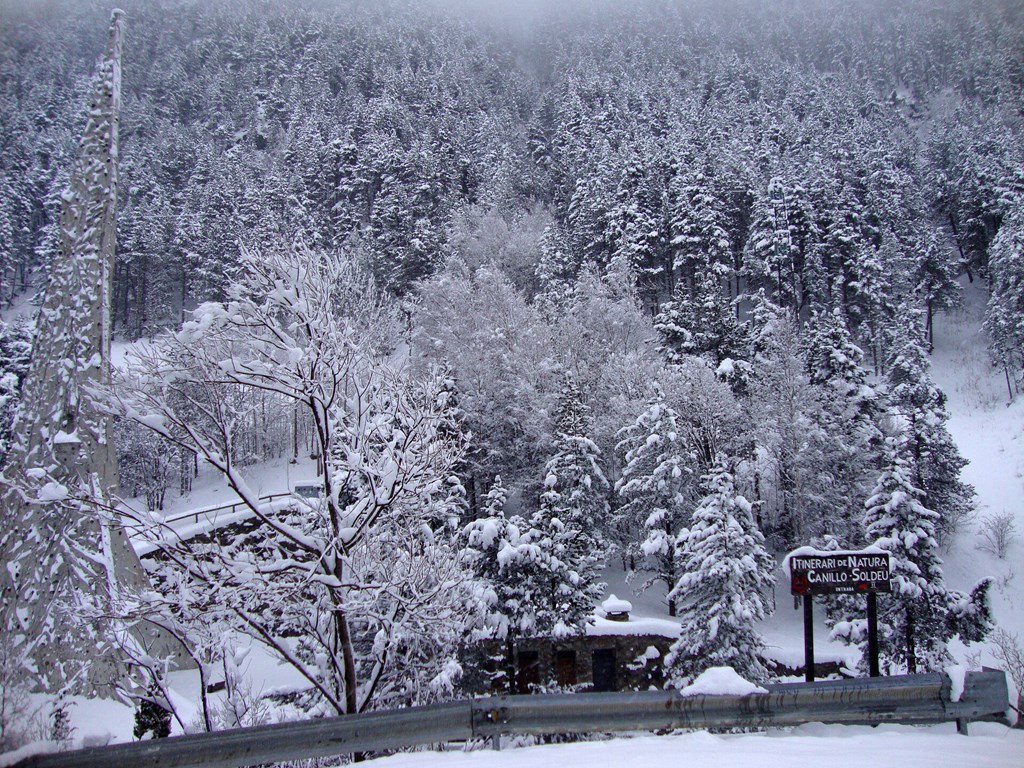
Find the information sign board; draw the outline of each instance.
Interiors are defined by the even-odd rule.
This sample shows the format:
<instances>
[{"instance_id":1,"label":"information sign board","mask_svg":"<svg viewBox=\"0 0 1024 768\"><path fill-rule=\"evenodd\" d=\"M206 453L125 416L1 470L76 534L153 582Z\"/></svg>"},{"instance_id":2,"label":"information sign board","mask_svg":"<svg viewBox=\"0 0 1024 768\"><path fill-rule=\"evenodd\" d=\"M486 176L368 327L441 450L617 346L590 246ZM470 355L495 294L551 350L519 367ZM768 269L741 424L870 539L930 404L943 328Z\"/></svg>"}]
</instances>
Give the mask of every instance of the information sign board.
<instances>
[{"instance_id":1,"label":"information sign board","mask_svg":"<svg viewBox=\"0 0 1024 768\"><path fill-rule=\"evenodd\" d=\"M891 591L890 557L884 552L847 552L823 552L805 555L790 555L789 562L792 594L800 596L830 594L861 594Z\"/></svg>"}]
</instances>

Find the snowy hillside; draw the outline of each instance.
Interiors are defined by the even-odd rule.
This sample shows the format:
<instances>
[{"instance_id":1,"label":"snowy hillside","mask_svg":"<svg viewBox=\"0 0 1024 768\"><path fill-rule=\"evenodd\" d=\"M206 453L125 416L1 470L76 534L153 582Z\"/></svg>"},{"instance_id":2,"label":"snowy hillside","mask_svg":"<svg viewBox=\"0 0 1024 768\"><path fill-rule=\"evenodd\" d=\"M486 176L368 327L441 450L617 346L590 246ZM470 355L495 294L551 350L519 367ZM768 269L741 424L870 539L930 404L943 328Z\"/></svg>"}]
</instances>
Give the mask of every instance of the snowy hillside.
<instances>
[{"instance_id":1,"label":"snowy hillside","mask_svg":"<svg viewBox=\"0 0 1024 768\"><path fill-rule=\"evenodd\" d=\"M976 488L978 495L978 518L1005 511L1015 514L1018 533L1024 525L1024 399L1017 393L1011 403L1003 372L990 364L986 350L987 338L980 326L988 293L982 283L965 284L965 306L938 319L936 330L936 345L933 357L934 376L947 396L951 416L949 426L969 464L963 471L964 478ZM1005 571L1024 554L1024 534L1021 534L1003 562L980 558L987 565ZM979 561L972 553L957 549L950 561Z\"/></svg>"},{"instance_id":2,"label":"snowy hillside","mask_svg":"<svg viewBox=\"0 0 1024 768\"><path fill-rule=\"evenodd\" d=\"M968 462L962 477L977 490L977 514L944 555L946 577L960 589L984 578L992 578L994 583L991 595L995 621L1000 628L1024 638L1024 599L1022 593L1024 574L1024 398L1018 394L1011 403L1002 371L991 366L985 350L987 340L980 326L988 293L983 284L965 284L965 303L962 309L943 316L937 322L933 368L936 381L947 395L950 414L949 428ZM1002 559L986 549L979 529L986 527L986 518L1006 512L1013 515L1016 531ZM989 649L980 658L980 664L998 666ZM971 654L965 648L956 653L963 662Z\"/></svg>"},{"instance_id":3,"label":"snowy hillside","mask_svg":"<svg viewBox=\"0 0 1024 768\"><path fill-rule=\"evenodd\" d=\"M878 548L890 570L855 578L857 592L892 587L876 598L826 593L847 575L812 573L816 675L850 676L880 669L885 675L1004 666L1024 688L1024 96L1018 64L1024 6L968 0L805 0L564 0L558 3L460 0L290 3L285 0L129 0L109 17L106 50L97 63L104 14L75 0L0 7L0 754L41 739L68 747L428 705L492 691L685 689L710 668L740 675L748 686L801 677L804 615L777 563L786 552ZM803 729L730 737L703 734L633 741L655 765L676 749L731 764L768 750L781 762L900 749L937 759L976 748L975 760L999 762L1020 737L985 725L972 742L941 729ZM564 747L570 762L618 761L628 743ZM542 761L483 752L449 760Z\"/></svg>"}]
</instances>

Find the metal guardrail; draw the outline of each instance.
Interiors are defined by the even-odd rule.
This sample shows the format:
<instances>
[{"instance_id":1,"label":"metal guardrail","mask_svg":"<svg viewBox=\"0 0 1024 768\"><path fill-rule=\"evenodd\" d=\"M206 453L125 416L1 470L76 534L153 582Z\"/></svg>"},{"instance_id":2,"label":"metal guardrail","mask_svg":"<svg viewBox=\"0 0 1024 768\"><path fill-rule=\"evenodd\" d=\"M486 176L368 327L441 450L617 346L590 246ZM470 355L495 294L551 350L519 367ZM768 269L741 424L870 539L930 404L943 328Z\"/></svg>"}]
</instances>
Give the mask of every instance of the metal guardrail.
<instances>
[{"instance_id":1,"label":"metal guardrail","mask_svg":"<svg viewBox=\"0 0 1024 768\"><path fill-rule=\"evenodd\" d=\"M198 524L200 516L206 516L212 513L218 513L222 511L234 512L242 508L247 508L247 505L241 501L233 503L190 511L173 517L168 517L161 521L164 525L192 518ZM259 501L264 502L291 496L291 493L279 493L259 497Z\"/></svg>"},{"instance_id":2,"label":"metal guardrail","mask_svg":"<svg viewBox=\"0 0 1024 768\"><path fill-rule=\"evenodd\" d=\"M686 728L787 726L810 722L851 724L959 722L1000 718L1007 709L1007 685L1004 673L997 670L967 673L963 694L958 702L950 702L951 681L942 673L768 686L768 693L743 696L682 696L677 690L622 693L501 696L420 707L193 735L29 757L13 768L106 768L110 766L177 768L224 768L352 753L394 750L412 746L510 734L586 733Z\"/></svg>"}]
</instances>

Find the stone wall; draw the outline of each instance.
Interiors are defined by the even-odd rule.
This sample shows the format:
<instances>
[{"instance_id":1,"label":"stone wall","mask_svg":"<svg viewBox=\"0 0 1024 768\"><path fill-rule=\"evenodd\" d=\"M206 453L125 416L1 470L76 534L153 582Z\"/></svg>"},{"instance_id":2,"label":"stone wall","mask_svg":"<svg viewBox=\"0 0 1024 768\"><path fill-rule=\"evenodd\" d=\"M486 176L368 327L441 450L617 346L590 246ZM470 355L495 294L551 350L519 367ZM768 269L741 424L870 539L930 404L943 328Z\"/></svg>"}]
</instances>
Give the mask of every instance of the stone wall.
<instances>
[{"instance_id":1,"label":"stone wall","mask_svg":"<svg viewBox=\"0 0 1024 768\"><path fill-rule=\"evenodd\" d=\"M653 686L660 688L663 682L662 669L663 659L675 639L654 635L602 635L559 638L525 638L517 642L514 650L516 677L515 694L555 690L645 690ZM482 674L472 676L464 682L471 693L507 693L504 672L506 648L502 642L490 641L466 650L466 668L482 670ZM598 678L595 682L595 665Z\"/></svg>"}]
</instances>

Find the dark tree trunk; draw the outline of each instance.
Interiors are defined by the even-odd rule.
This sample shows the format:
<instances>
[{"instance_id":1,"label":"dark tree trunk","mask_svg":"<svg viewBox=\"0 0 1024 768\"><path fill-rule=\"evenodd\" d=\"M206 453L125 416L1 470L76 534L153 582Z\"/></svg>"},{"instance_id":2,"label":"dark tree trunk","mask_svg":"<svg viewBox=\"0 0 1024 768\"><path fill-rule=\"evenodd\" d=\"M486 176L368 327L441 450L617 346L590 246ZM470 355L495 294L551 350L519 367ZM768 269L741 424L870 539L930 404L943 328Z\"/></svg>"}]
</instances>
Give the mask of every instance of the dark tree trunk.
<instances>
[{"instance_id":1,"label":"dark tree trunk","mask_svg":"<svg viewBox=\"0 0 1024 768\"><path fill-rule=\"evenodd\" d=\"M948 217L961 260L970 283L973 283L973 277L969 262L965 255L963 248L961 244L958 229L953 215L951 212Z\"/></svg>"},{"instance_id":2,"label":"dark tree trunk","mask_svg":"<svg viewBox=\"0 0 1024 768\"><path fill-rule=\"evenodd\" d=\"M914 624L913 615L909 607L906 612L906 636L907 656L908 674L916 674L917 670L914 633Z\"/></svg>"},{"instance_id":3,"label":"dark tree trunk","mask_svg":"<svg viewBox=\"0 0 1024 768\"><path fill-rule=\"evenodd\" d=\"M934 347L933 322L933 303L930 298L926 303L926 328L929 352L933 351Z\"/></svg>"},{"instance_id":4,"label":"dark tree trunk","mask_svg":"<svg viewBox=\"0 0 1024 768\"><path fill-rule=\"evenodd\" d=\"M514 636L510 633L506 639L505 659L506 673L506 683L508 695L514 694L516 690L516 679L515 658L514 654L515 650Z\"/></svg>"}]
</instances>

